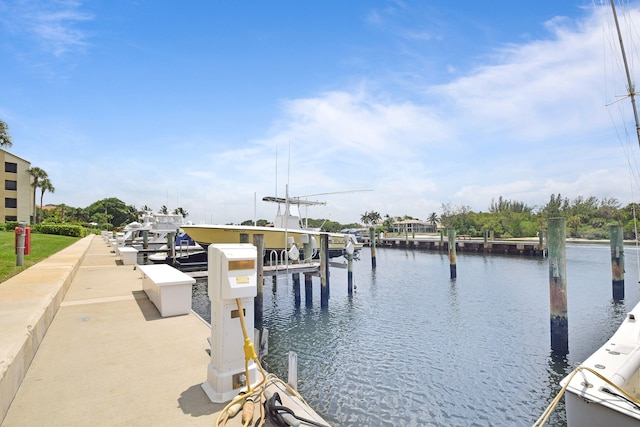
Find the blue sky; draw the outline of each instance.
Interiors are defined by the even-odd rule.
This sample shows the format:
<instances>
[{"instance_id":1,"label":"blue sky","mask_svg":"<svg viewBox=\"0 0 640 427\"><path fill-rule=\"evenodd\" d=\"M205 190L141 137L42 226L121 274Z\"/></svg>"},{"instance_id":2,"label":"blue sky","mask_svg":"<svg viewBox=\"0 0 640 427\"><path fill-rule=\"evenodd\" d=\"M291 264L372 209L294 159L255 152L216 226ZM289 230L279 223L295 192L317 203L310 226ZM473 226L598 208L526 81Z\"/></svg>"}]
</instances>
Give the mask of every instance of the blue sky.
<instances>
[{"instance_id":1,"label":"blue sky","mask_svg":"<svg viewBox=\"0 0 640 427\"><path fill-rule=\"evenodd\" d=\"M44 195L44 202L82 207L111 196L137 207L184 207L193 222L235 223L254 217L254 194L258 218L273 219L276 207L261 201L263 196L283 195L288 181L290 196L339 193L309 197L328 204L308 209L309 216L347 223L358 221L365 211L425 218L446 204L484 211L500 196L539 207L552 195L614 197L624 204L637 200L640 193L629 172L638 152L629 100L619 100L626 90L608 2L582 0L521 2L507 1L478 2L392 1L154 1L4 0L0 2L0 119L7 123L15 146L8 150L48 172L56 193ZM637 62L634 23L640 22L638 3L624 3L618 10L622 24L632 23L625 36L632 69ZM362 188L374 191L340 193Z\"/></svg>"}]
</instances>

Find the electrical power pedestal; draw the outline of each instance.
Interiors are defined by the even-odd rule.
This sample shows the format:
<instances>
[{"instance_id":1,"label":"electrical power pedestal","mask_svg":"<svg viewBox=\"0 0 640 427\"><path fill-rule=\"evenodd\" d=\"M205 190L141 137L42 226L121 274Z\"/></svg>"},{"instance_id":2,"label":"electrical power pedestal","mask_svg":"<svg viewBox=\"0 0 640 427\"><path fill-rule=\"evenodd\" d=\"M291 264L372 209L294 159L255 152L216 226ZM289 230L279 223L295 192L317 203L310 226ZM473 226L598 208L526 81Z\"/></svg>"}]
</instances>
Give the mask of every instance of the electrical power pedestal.
<instances>
[{"instance_id":1,"label":"electrical power pedestal","mask_svg":"<svg viewBox=\"0 0 640 427\"><path fill-rule=\"evenodd\" d=\"M246 379L244 345L244 338L236 299L240 299L243 308L246 328L250 338L254 336L254 299L257 294L257 274L256 270L257 252L256 247L250 244L211 244L208 248L208 291L211 302L211 361L208 366L207 381L201 385L211 401L217 403L228 402L251 384L256 383L257 367L253 361L249 361L249 378Z\"/></svg>"}]
</instances>

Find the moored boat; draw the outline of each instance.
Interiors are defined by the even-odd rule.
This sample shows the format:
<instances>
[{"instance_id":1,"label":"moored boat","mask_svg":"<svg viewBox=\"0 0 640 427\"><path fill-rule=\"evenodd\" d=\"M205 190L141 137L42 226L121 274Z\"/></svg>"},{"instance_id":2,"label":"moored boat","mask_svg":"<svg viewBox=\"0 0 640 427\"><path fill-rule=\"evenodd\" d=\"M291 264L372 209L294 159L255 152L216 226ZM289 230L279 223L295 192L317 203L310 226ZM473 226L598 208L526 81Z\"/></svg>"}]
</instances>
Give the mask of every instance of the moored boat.
<instances>
[{"instance_id":1,"label":"moored boat","mask_svg":"<svg viewBox=\"0 0 640 427\"><path fill-rule=\"evenodd\" d=\"M543 425L549 418L550 413L564 395L568 427L633 426L640 426L640 302L628 314L611 338L561 381L561 391L535 425ZM635 103L635 93L628 66L614 2L610 1L626 72L629 96L633 106L638 142L640 142L640 123Z\"/></svg>"},{"instance_id":2,"label":"moored boat","mask_svg":"<svg viewBox=\"0 0 640 427\"><path fill-rule=\"evenodd\" d=\"M610 339L560 383L566 389L565 398L568 426L594 427L599 426L640 426L640 302L626 317L619 328Z\"/></svg>"},{"instance_id":3,"label":"moored boat","mask_svg":"<svg viewBox=\"0 0 640 427\"><path fill-rule=\"evenodd\" d=\"M309 243L308 237L304 236L316 237L320 235L320 232L300 229L291 229L275 227L248 226L238 225L201 224L189 224L182 227L195 241L205 248L214 243L239 243L241 240L241 235L248 235L248 242L253 242L253 235L260 234L264 236L264 242L265 250L272 251L276 251L289 250L294 243L298 248L302 248L305 243Z\"/></svg>"},{"instance_id":4,"label":"moored boat","mask_svg":"<svg viewBox=\"0 0 640 427\"><path fill-rule=\"evenodd\" d=\"M167 243L167 236L170 232L177 233L184 223L184 218L179 214L170 214L156 213L148 211L143 213L141 220L142 222L135 221L126 225L123 230L124 234L124 245L131 246L137 249L142 249L145 244L148 249L158 249Z\"/></svg>"},{"instance_id":5,"label":"moored boat","mask_svg":"<svg viewBox=\"0 0 640 427\"><path fill-rule=\"evenodd\" d=\"M328 257L333 258L345 255L348 244L352 247L356 255L362 246L355 237L347 233L330 233L322 232L318 229L307 228L302 225L300 215L290 213L290 205L304 206L315 205L324 203L291 198L266 197L262 200L278 203L278 212L275 218L274 227L239 225L202 224L188 224L180 226L199 244L206 248L209 244L220 243L239 243L242 235L246 235L249 242L253 242L253 235L260 234L264 236L265 259L269 260L273 254L280 258L285 258L283 251L291 251L295 246L295 250L301 254L305 245L309 246L311 258L317 258L319 251L318 247L320 235L326 235L328 239L329 252ZM284 214L280 213L280 203L285 205Z\"/></svg>"},{"instance_id":6,"label":"moored boat","mask_svg":"<svg viewBox=\"0 0 640 427\"><path fill-rule=\"evenodd\" d=\"M148 256L148 260L155 264L167 263L180 264L206 264L207 260L207 254L204 248L198 244L187 234L183 230L179 230L174 240L173 249L166 244L162 245L156 253Z\"/></svg>"}]
</instances>

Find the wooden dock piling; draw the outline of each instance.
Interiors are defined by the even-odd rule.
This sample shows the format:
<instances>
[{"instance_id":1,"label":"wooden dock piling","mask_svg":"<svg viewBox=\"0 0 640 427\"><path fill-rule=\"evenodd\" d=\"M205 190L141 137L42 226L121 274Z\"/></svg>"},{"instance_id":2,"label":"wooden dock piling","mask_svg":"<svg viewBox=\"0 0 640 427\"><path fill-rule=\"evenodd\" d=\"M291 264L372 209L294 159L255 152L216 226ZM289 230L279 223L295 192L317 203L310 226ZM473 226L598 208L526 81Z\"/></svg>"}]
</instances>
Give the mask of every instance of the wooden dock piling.
<instances>
[{"instance_id":1,"label":"wooden dock piling","mask_svg":"<svg viewBox=\"0 0 640 427\"><path fill-rule=\"evenodd\" d=\"M612 285L613 299L619 301L623 300L625 295L624 282L624 256L623 229L621 225L614 225L610 227L611 262L612 268Z\"/></svg>"},{"instance_id":2,"label":"wooden dock piling","mask_svg":"<svg viewBox=\"0 0 640 427\"><path fill-rule=\"evenodd\" d=\"M300 273L293 273L292 276L293 281L294 299L294 303L296 307L300 306L301 300L300 276Z\"/></svg>"},{"instance_id":3,"label":"wooden dock piling","mask_svg":"<svg viewBox=\"0 0 640 427\"><path fill-rule=\"evenodd\" d=\"M254 322L255 326L258 330L262 330L263 314L263 298L264 276L264 234L254 234L253 239L253 243L257 251L257 260L256 264L257 272L257 295L254 301Z\"/></svg>"},{"instance_id":4,"label":"wooden dock piling","mask_svg":"<svg viewBox=\"0 0 640 427\"><path fill-rule=\"evenodd\" d=\"M329 240L327 234L321 234L320 238L321 242L320 265L321 291L321 308L325 308L328 307L329 293L329 265L328 261L329 245L328 246Z\"/></svg>"},{"instance_id":5,"label":"wooden dock piling","mask_svg":"<svg viewBox=\"0 0 640 427\"><path fill-rule=\"evenodd\" d=\"M456 257L456 232L454 228L447 228L448 242L448 248L450 264L450 278L455 280L457 276Z\"/></svg>"},{"instance_id":6,"label":"wooden dock piling","mask_svg":"<svg viewBox=\"0 0 640 427\"><path fill-rule=\"evenodd\" d=\"M538 232L538 251L540 251L544 256L546 230L540 229Z\"/></svg>"},{"instance_id":7,"label":"wooden dock piling","mask_svg":"<svg viewBox=\"0 0 640 427\"><path fill-rule=\"evenodd\" d=\"M371 254L371 261L372 269L376 269L376 243L375 228L370 226L369 231L369 235Z\"/></svg>"},{"instance_id":8,"label":"wooden dock piling","mask_svg":"<svg viewBox=\"0 0 640 427\"><path fill-rule=\"evenodd\" d=\"M170 256L172 264L175 264L176 260L176 253L175 242L176 232L168 232L167 235L167 244L169 251L167 255L168 259Z\"/></svg>"},{"instance_id":9,"label":"wooden dock piling","mask_svg":"<svg viewBox=\"0 0 640 427\"><path fill-rule=\"evenodd\" d=\"M143 236L143 249L146 250L149 248L148 241L148 230L144 230L142 234ZM148 260L148 254L149 253L145 252L143 254L143 264L147 264Z\"/></svg>"},{"instance_id":10,"label":"wooden dock piling","mask_svg":"<svg viewBox=\"0 0 640 427\"><path fill-rule=\"evenodd\" d=\"M552 350L560 354L568 354L568 332L567 301L566 278L566 218L550 218L548 221L548 247L549 269L550 305L551 345Z\"/></svg>"},{"instance_id":11,"label":"wooden dock piling","mask_svg":"<svg viewBox=\"0 0 640 427\"><path fill-rule=\"evenodd\" d=\"M309 242L309 236L304 234L303 239L303 254L305 262L309 262L307 261L312 259L312 248L310 243Z\"/></svg>"},{"instance_id":12,"label":"wooden dock piling","mask_svg":"<svg viewBox=\"0 0 640 427\"><path fill-rule=\"evenodd\" d=\"M349 296L353 295L353 254L347 254L347 270L348 290L348 294Z\"/></svg>"},{"instance_id":13,"label":"wooden dock piling","mask_svg":"<svg viewBox=\"0 0 640 427\"><path fill-rule=\"evenodd\" d=\"M311 307L313 299L312 274L308 273L304 273L305 283L305 303L307 307Z\"/></svg>"}]
</instances>

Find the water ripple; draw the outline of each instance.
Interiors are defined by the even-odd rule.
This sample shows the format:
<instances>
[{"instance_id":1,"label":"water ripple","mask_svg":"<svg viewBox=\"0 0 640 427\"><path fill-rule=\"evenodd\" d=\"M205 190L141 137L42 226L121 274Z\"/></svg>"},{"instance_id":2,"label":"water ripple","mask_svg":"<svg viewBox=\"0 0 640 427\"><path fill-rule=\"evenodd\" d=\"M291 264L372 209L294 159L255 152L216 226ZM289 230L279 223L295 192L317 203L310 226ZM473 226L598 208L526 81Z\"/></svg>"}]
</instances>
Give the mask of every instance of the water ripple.
<instances>
[{"instance_id":1,"label":"water ripple","mask_svg":"<svg viewBox=\"0 0 640 427\"><path fill-rule=\"evenodd\" d=\"M638 286L627 286L627 303L611 303L611 273L608 246L568 247L567 255L570 354L560 358L549 350L548 260L514 257L458 254L457 280L449 279L448 257L431 252L378 249L377 270L372 272L366 249L354 268L356 291L352 298L347 295L345 269L331 268L331 295L328 309L320 309L320 283L314 278L312 306L295 306L292 283L282 278L275 285L269 280L264 293L264 323L270 330L269 356L265 359L269 369L283 378L287 376L287 352L297 352L299 389L307 401L334 426L460 426L531 425L559 390L558 381L606 340L640 296ZM634 260L627 257L627 282L637 283ZM552 419L553 426L566 424L562 405Z\"/></svg>"}]
</instances>

